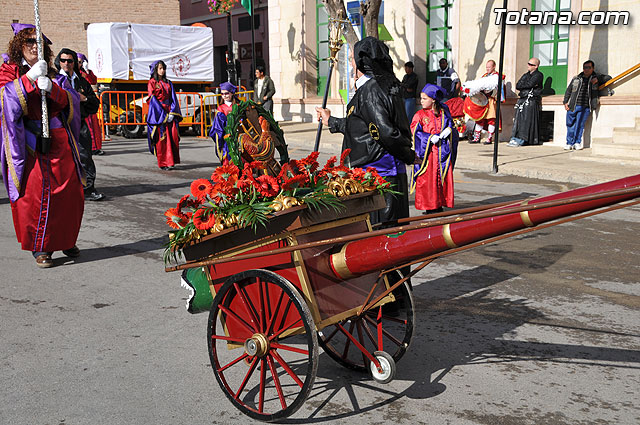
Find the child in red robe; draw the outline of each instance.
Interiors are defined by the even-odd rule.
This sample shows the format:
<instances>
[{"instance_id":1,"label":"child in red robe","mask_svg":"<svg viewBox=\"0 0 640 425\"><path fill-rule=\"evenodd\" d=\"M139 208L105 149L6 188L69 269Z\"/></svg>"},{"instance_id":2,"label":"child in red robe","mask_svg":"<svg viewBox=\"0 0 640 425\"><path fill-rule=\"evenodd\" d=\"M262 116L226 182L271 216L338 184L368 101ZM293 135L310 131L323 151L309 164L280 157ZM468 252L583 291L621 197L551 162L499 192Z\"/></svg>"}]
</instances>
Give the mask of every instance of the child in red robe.
<instances>
[{"instance_id":1,"label":"child in red robe","mask_svg":"<svg viewBox=\"0 0 640 425\"><path fill-rule=\"evenodd\" d=\"M415 207L428 213L438 212L442 211L442 207L454 207L453 170L457 154L458 136L452 117L446 104L442 101L445 92L441 87L428 83L421 92L421 101L422 109L414 115L411 125L415 152L422 160L421 164L415 164L411 174L411 192L415 192Z\"/></svg>"}]
</instances>

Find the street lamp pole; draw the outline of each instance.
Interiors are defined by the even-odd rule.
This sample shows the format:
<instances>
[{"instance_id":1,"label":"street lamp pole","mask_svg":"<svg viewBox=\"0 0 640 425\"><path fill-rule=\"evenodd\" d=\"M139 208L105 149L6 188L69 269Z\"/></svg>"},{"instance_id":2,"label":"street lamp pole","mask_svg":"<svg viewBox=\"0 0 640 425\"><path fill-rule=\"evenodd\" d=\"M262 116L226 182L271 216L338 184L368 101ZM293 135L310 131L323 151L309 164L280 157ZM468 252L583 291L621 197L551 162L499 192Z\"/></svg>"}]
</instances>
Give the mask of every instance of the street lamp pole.
<instances>
[{"instance_id":1,"label":"street lamp pole","mask_svg":"<svg viewBox=\"0 0 640 425\"><path fill-rule=\"evenodd\" d=\"M503 74L504 56L505 35L506 29L506 19L502 19L501 28L500 54L499 58L498 81L496 115L496 123L495 125L496 129L494 141L493 164L492 169L493 173L498 173L498 166L497 162L498 154L498 146L500 133L501 115L500 113L501 105L503 81L502 78ZM503 0L503 9L507 9L508 0Z\"/></svg>"}]
</instances>

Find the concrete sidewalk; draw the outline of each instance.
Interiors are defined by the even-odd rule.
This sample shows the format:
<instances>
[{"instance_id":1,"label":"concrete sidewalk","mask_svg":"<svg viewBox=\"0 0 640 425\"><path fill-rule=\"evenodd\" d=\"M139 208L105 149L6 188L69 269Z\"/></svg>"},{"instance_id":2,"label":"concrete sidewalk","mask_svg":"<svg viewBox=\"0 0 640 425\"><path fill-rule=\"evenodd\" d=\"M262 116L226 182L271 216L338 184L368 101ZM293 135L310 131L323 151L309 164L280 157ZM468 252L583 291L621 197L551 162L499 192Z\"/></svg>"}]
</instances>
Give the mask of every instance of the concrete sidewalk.
<instances>
[{"instance_id":1,"label":"concrete sidewalk","mask_svg":"<svg viewBox=\"0 0 640 425\"><path fill-rule=\"evenodd\" d=\"M506 142L501 142L498 147L498 173L501 174L585 185L594 184L617 179L640 173L640 161L628 160L624 158L600 158L591 155L591 148L580 151L565 151L561 147L549 144L520 147L508 147ZM465 140L460 140L456 168L476 171L491 172L493 168L493 145L470 144ZM301 143L305 142L313 146L317 129L317 123L304 123L282 122L281 126L288 142ZM320 148L322 152L339 151L342 143L342 134L332 134L325 128L322 135Z\"/></svg>"}]
</instances>

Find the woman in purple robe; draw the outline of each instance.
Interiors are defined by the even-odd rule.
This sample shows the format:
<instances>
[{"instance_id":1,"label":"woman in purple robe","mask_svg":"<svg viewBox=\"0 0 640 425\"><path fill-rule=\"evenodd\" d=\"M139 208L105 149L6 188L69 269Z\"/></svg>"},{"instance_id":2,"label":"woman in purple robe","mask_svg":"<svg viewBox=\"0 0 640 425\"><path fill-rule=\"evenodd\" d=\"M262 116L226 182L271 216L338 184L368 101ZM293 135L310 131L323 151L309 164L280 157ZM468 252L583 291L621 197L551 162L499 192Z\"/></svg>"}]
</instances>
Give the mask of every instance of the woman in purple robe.
<instances>
[{"instance_id":1,"label":"woman in purple robe","mask_svg":"<svg viewBox=\"0 0 640 425\"><path fill-rule=\"evenodd\" d=\"M5 186L9 195L16 237L23 250L32 251L38 267L45 268L53 266L52 253L60 250L69 257L76 257L81 253L76 244L84 208L83 183L83 172L76 143L80 130L79 95L66 83L49 79L55 74L49 64L52 54L45 36L44 60L38 60L34 25L13 23L12 27L15 35L9 44L9 61L0 66L0 160ZM42 92L47 95L50 139L48 143L41 138L42 117L41 98Z\"/></svg>"},{"instance_id":2,"label":"woman in purple robe","mask_svg":"<svg viewBox=\"0 0 640 425\"><path fill-rule=\"evenodd\" d=\"M179 123L182 119L180 108L173 85L166 77L166 64L160 60L155 62L150 66L151 78L148 83L148 96L149 111L147 116L148 132L148 139L150 152L156 155L159 168L166 170L174 169L175 164L180 164L179 147L180 138L178 128Z\"/></svg>"}]
</instances>

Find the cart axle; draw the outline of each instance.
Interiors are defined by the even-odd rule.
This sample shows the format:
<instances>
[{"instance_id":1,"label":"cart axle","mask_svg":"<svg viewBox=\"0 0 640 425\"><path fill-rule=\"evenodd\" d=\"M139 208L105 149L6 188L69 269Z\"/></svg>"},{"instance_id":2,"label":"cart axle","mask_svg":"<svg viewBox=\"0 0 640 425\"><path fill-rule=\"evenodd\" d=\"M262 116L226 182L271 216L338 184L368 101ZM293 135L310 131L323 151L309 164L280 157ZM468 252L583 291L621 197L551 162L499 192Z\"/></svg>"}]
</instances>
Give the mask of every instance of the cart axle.
<instances>
[{"instance_id":1,"label":"cart axle","mask_svg":"<svg viewBox=\"0 0 640 425\"><path fill-rule=\"evenodd\" d=\"M245 350L248 356L255 357L264 357L268 353L269 349L269 340L265 335L260 333L255 333L252 337L247 339L244 344Z\"/></svg>"}]
</instances>

